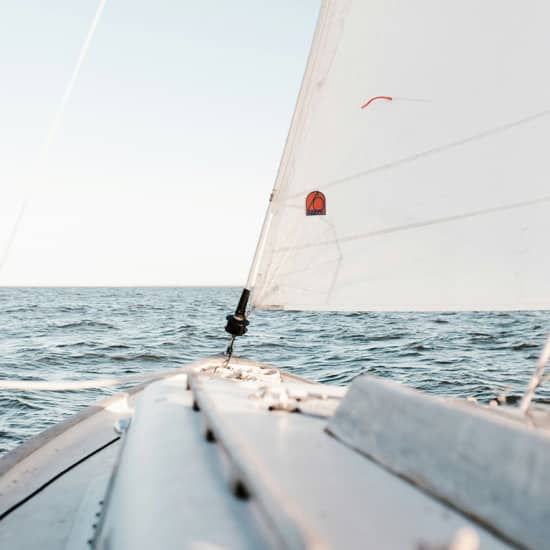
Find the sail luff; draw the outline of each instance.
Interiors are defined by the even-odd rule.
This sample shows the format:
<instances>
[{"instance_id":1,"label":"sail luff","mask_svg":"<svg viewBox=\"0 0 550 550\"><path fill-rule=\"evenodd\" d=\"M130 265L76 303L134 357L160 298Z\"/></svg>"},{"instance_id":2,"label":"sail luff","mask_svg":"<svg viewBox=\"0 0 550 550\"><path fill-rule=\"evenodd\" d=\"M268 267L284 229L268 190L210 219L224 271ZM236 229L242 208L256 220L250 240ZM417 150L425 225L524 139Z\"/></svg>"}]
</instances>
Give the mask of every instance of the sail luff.
<instances>
[{"instance_id":1,"label":"sail luff","mask_svg":"<svg viewBox=\"0 0 550 550\"><path fill-rule=\"evenodd\" d=\"M297 138L297 134L302 125L301 119L303 112L302 106L309 94L309 90L312 85L313 66L315 66L319 43L321 41L334 0L323 0L318 13L317 22L300 89L278 170L268 204L246 284L246 288L251 289L255 286L260 259L263 255L265 243L270 229L273 213L274 201L282 184L286 181L286 177L294 144Z\"/></svg>"}]
</instances>

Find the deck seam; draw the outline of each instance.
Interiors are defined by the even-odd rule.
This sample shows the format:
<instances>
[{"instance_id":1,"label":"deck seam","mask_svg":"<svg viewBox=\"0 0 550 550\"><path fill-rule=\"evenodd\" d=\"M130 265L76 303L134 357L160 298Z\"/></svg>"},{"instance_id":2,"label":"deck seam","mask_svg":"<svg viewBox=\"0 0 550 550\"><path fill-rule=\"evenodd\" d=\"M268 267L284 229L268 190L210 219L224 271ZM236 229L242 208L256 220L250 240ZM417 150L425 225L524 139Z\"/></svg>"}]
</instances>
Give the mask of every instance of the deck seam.
<instances>
[{"instance_id":1,"label":"deck seam","mask_svg":"<svg viewBox=\"0 0 550 550\"><path fill-rule=\"evenodd\" d=\"M233 483L243 483L251 497L256 499L260 509L276 535L286 548L297 548L322 550L328 547L323 538L310 523L309 518L305 518L294 507L291 501L286 501L278 491L274 491L275 486L259 465L255 457L233 429L221 419L215 405L203 387L200 374L195 374L190 376L191 389L194 401L198 404L200 412L207 424L207 429L212 430L216 441L226 454L233 470Z\"/></svg>"}]
</instances>

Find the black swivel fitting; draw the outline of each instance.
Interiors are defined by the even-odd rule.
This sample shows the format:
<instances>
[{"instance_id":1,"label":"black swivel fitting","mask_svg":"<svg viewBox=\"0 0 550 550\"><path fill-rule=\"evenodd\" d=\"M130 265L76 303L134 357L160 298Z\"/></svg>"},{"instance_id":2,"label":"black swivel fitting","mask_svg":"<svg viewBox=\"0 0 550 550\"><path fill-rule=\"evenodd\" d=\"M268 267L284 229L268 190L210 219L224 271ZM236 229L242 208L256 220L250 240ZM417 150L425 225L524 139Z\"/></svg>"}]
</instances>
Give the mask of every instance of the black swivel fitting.
<instances>
[{"instance_id":1,"label":"black swivel fitting","mask_svg":"<svg viewBox=\"0 0 550 550\"><path fill-rule=\"evenodd\" d=\"M241 336L246 333L249 322L246 318L246 307L249 299L250 291L245 288L242 293L237 307L235 313L226 317L227 323L225 327L226 332L235 337Z\"/></svg>"},{"instance_id":2,"label":"black swivel fitting","mask_svg":"<svg viewBox=\"0 0 550 550\"><path fill-rule=\"evenodd\" d=\"M245 317L240 315L235 314L226 316L227 322L225 329L231 335L236 337L244 335L247 331L247 327L249 322Z\"/></svg>"}]
</instances>

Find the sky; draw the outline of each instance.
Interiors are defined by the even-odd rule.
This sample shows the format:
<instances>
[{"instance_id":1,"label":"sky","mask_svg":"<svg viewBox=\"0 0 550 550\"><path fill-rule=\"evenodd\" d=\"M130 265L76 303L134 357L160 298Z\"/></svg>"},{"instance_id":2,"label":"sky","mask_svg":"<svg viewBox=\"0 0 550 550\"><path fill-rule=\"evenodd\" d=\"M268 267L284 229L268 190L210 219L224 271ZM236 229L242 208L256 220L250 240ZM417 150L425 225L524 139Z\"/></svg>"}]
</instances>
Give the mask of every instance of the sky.
<instances>
[{"instance_id":1,"label":"sky","mask_svg":"<svg viewBox=\"0 0 550 550\"><path fill-rule=\"evenodd\" d=\"M0 286L244 285L291 119L305 66L320 4L319 0L154 0L108 0L57 133L45 160L38 159L100 0L29 0L0 3L0 256L5 247L23 201L29 196L28 206L0 276Z\"/></svg>"}]
</instances>

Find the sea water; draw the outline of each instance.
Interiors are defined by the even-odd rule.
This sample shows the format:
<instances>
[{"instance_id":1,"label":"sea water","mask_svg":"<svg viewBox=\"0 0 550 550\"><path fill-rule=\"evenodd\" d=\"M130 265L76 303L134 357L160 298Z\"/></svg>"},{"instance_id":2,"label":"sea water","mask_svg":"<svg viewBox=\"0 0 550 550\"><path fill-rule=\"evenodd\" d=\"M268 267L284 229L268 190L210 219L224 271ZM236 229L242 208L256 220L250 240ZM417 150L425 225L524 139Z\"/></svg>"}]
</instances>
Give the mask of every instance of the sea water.
<instances>
[{"instance_id":1,"label":"sea water","mask_svg":"<svg viewBox=\"0 0 550 550\"><path fill-rule=\"evenodd\" d=\"M550 312L438 313L350 313L254 312L247 335L236 342L235 354L267 363L326 384L348 385L356 376L366 373L390 379L438 395L476 398L484 402L504 396L513 403L524 390L550 327ZM194 360L223 353L229 337L224 331L225 316L235 308L240 292L238 288L0 288L0 378L36 380L81 380L160 371L177 367ZM64 392L0 391L0 454L117 389ZM538 393L538 399L549 399L550 392L544 388Z\"/></svg>"}]
</instances>

